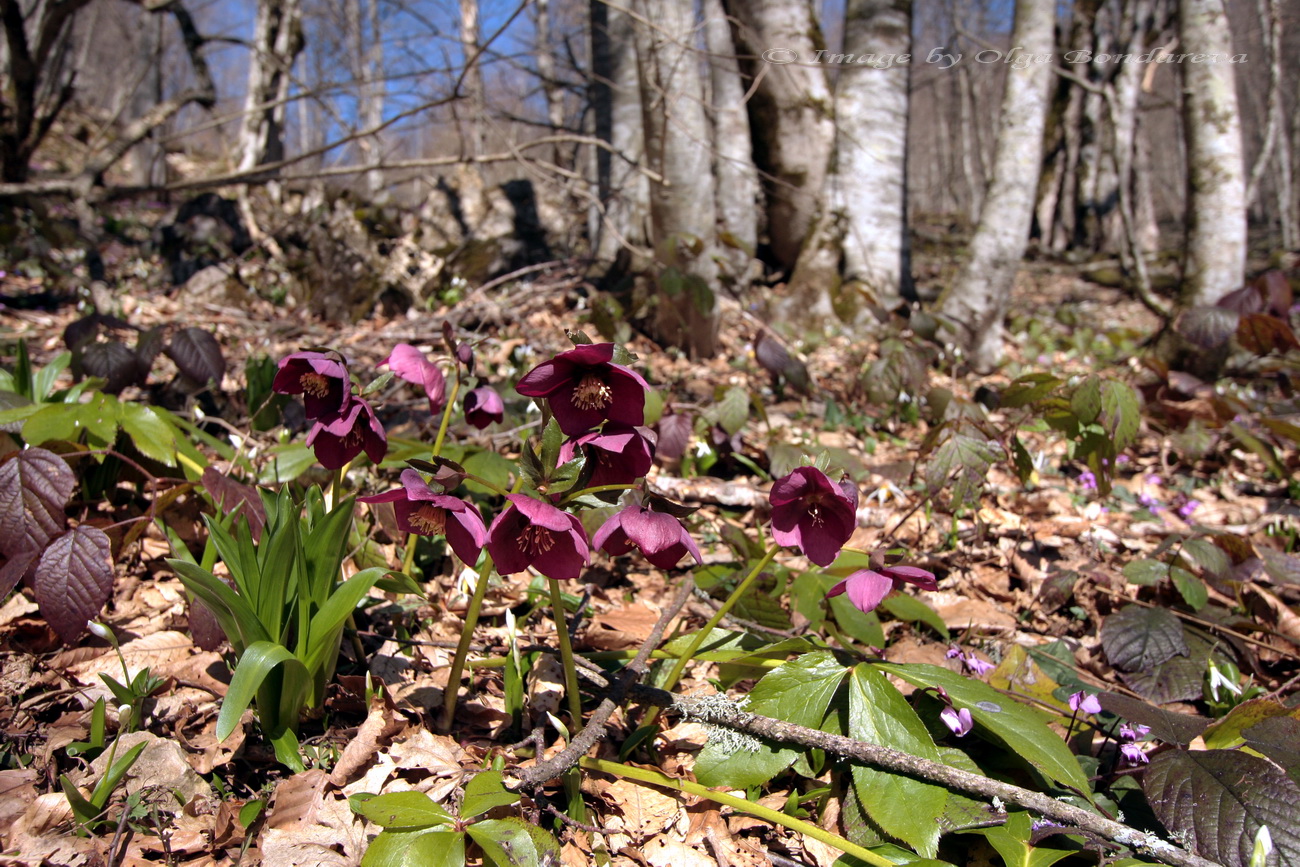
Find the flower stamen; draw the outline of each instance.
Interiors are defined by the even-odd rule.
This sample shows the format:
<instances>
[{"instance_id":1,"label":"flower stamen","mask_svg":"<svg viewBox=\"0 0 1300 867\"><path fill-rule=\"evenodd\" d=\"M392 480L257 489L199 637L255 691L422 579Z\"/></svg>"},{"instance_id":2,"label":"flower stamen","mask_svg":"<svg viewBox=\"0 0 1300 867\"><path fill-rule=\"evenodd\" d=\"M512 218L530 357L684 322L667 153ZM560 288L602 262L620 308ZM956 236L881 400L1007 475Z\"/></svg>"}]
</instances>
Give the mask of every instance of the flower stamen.
<instances>
[{"instance_id":1,"label":"flower stamen","mask_svg":"<svg viewBox=\"0 0 1300 867\"><path fill-rule=\"evenodd\" d=\"M310 371L301 375L299 380L304 393L316 397L325 397L329 394L330 386L330 378L314 371Z\"/></svg>"},{"instance_id":2,"label":"flower stamen","mask_svg":"<svg viewBox=\"0 0 1300 867\"><path fill-rule=\"evenodd\" d=\"M551 531L545 528L536 526L528 526L521 532L521 546L530 556L535 557L550 551L554 545L554 541Z\"/></svg>"},{"instance_id":3,"label":"flower stamen","mask_svg":"<svg viewBox=\"0 0 1300 867\"><path fill-rule=\"evenodd\" d=\"M580 382L573 392L572 403L581 410L602 410L612 402L612 390L608 384L597 375L589 372Z\"/></svg>"},{"instance_id":4,"label":"flower stamen","mask_svg":"<svg viewBox=\"0 0 1300 867\"><path fill-rule=\"evenodd\" d=\"M415 531L423 535L445 535L446 510L429 504L425 504L410 515L409 522Z\"/></svg>"}]
</instances>

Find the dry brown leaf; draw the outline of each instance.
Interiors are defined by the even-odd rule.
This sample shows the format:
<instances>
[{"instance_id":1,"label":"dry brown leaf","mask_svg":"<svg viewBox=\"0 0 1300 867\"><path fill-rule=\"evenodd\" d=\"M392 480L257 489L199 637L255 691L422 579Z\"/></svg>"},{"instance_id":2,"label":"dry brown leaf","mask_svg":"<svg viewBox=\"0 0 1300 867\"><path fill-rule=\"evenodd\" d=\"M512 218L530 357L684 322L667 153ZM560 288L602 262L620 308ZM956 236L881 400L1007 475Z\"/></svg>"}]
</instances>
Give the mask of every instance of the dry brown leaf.
<instances>
[{"instance_id":1,"label":"dry brown leaf","mask_svg":"<svg viewBox=\"0 0 1300 867\"><path fill-rule=\"evenodd\" d=\"M642 847L641 853L650 867L716 867L717 861L713 858L686 844L662 834L647 841Z\"/></svg>"},{"instance_id":2,"label":"dry brown leaf","mask_svg":"<svg viewBox=\"0 0 1300 867\"><path fill-rule=\"evenodd\" d=\"M15 821L25 813L38 796L35 784L40 777L37 771L33 769L0 770L0 844L7 840L7 829L11 830Z\"/></svg>"},{"instance_id":3,"label":"dry brown leaf","mask_svg":"<svg viewBox=\"0 0 1300 867\"><path fill-rule=\"evenodd\" d=\"M346 799L329 785L328 775L322 770L312 769L283 781L276 789L274 806L267 818L266 829L259 841L265 864L281 867L357 867L364 852L366 839L361 820L353 814Z\"/></svg>"},{"instance_id":4,"label":"dry brown leaf","mask_svg":"<svg viewBox=\"0 0 1300 867\"><path fill-rule=\"evenodd\" d=\"M637 647L648 638L660 615L660 611L641 603L636 603L596 615L585 635L585 644L600 650L617 650Z\"/></svg>"},{"instance_id":5,"label":"dry brown leaf","mask_svg":"<svg viewBox=\"0 0 1300 867\"><path fill-rule=\"evenodd\" d=\"M405 720L400 717L385 691L381 690L372 697L368 715L353 738L349 740L330 775L330 782L336 786L344 786L367 764L377 755L382 745L386 745L405 725Z\"/></svg>"},{"instance_id":6,"label":"dry brown leaf","mask_svg":"<svg viewBox=\"0 0 1300 867\"><path fill-rule=\"evenodd\" d=\"M608 804L620 813L610 817L606 827L626 832L633 840L641 840L664 831L685 816L681 802L676 798L655 789L626 780L616 780L608 785L601 794Z\"/></svg>"}]
</instances>

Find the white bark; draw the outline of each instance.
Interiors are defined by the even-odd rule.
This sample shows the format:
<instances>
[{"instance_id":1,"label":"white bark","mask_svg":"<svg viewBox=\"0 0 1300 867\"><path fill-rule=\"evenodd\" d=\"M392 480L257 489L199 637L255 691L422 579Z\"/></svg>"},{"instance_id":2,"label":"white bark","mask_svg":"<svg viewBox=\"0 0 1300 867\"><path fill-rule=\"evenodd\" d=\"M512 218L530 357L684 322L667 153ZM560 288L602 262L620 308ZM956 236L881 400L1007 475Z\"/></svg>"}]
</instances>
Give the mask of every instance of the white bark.
<instances>
[{"instance_id":1,"label":"white bark","mask_svg":"<svg viewBox=\"0 0 1300 867\"><path fill-rule=\"evenodd\" d=\"M993 176L971 247L971 255L941 310L955 330L954 341L968 351L970 362L978 369L989 369L1002 358L1003 320L1009 301L1013 282L1028 239L1040 166L1051 69L1050 63L1031 63L1022 68L1009 67L998 125L993 162ZM1055 3L1051 0L1017 0L1011 43L1029 55L1051 55L1054 43Z\"/></svg>"},{"instance_id":2,"label":"white bark","mask_svg":"<svg viewBox=\"0 0 1300 867\"><path fill-rule=\"evenodd\" d=\"M711 129L704 107L704 89L695 46L696 28L693 0L637 0L634 9L647 24L638 24L636 31L647 166L664 180L651 186L650 200L654 245L665 265L686 276L673 292L662 281L652 324L660 340L686 350L692 357L710 357L715 353L718 325L717 304L713 294L717 273L715 258L716 214Z\"/></svg>"},{"instance_id":3,"label":"white bark","mask_svg":"<svg viewBox=\"0 0 1300 867\"><path fill-rule=\"evenodd\" d=\"M595 99L596 136L610 143L610 150L599 149L596 155L599 196L604 212L596 222L593 246L600 261L613 261L623 247L640 248L649 244L649 181L639 169L645 162L645 149L636 39L632 18L622 9L608 6L601 0L592 0L593 59L597 81L597 95Z\"/></svg>"},{"instance_id":4,"label":"white bark","mask_svg":"<svg viewBox=\"0 0 1300 867\"><path fill-rule=\"evenodd\" d=\"M237 170L246 171L264 163L283 159L285 118L292 69L303 44L301 0L258 0L244 111L238 143Z\"/></svg>"},{"instance_id":5,"label":"white bark","mask_svg":"<svg viewBox=\"0 0 1300 867\"><path fill-rule=\"evenodd\" d=\"M1181 300L1185 305L1209 305L1240 286L1243 280L1246 254L1246 222L1245 185L1240 124L1232 63L1187 63L1180 64L1184 90L1184 119L1188 156L1188 228ZM1231 35L1223 0L1179 0L1179 53L1230 56L1232 52Z\"/></svg>"},{"instance_id":6,"label":"white bark","mask_svg":"<svg viewBox=\"0 0 1300 867\"><path fill-rule=\"evenodd\" d=\"M482 156L486 151L485 108L485 91L481 65L478 56L480 33L478 0L460 0L460 38L465 66L462 86L469 105L468 140L466 151L469 156Z\"/></svg>"},{"instance_id":7,"label":"white bark","mask_svg":"<svg viewBox=\"0 0 1300 867\"><path fill-rule=\"evenodd\" d=\"M836 119L835 169L832 184L832 208L843 215L843 290L851 322L868 322L861 301L886 310L896 308L910 279L910 255L907 228L906 191L909 67L901 64L882 69L860 64L842 68L835 93ZM845 11L844 53L858 55L897 56L911 51L911 0L848 0Z\"/></svg>"},{"instance_id":8,"label":"white bark","mask_svg":"<svg viewBox=\"0 0 1300 867\"><path fill-rule=\"evenodd\" d=\"M750 129L744 91L729 24L720 0L703 0L704 36L709 59L715 171L719 225L724 243L720 251L730 278L743 283L754 259L758 241L761 193L758 173L753 161Z\"/></svg>"},{"instance_id":9,"label":"white bark","mask_svg":"<svg viewBox=\"0 0 1300 867\"><path fill-rule=\"evenodd\" d=\"M773 257L781 267L792 268L798 259L806 237L822 208L822 195L834 139L833 104L825 70L814 62L822 41L812 0L729 0L727 10L740 21L739 42L743 52L758 59L750 73L762 76L750 107L757 163L765 178L768 229ZM802 62L767 63L760 58L767 49L785 49L783 57Z\"/></svg>"}]
</instances>

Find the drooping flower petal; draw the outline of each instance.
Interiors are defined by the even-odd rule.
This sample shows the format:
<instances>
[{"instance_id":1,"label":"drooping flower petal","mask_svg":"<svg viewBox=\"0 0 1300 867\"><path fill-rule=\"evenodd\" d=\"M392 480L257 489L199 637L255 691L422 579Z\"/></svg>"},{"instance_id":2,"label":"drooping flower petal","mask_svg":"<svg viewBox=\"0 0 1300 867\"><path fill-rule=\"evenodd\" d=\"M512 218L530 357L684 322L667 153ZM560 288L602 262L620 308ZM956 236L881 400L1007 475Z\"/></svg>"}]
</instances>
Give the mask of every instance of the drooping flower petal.
<instances>
[{"instance_id":1,"label":"drooping flower petal","mask_svg":"<svg viewBox=\"0 0 1300 867\"><path fill-rule=\"evenodd\" d=\"M446 391L445 377L438 365L428 360L420 350L410 344L400 343L393 348L390 354L380 365L387 365L394 374L403 380L422 387L428 398L431 413L436 414L442 411L445 405Z\"/></svg>"},{"instance_id":2,"label":"drooping flower petal","mask_svg":"<svg viewBox=\"0 0 1300 867\"><path fill-rule=\"evenodd\" d=\"M289 354L279 361L278 370L272 384L272 391L283 394L303 394L307 419L325 419L344 412L347 408L351 395L351 381L346 365L335 355L314 351L304 351Z\"/></svg>"},{"instance_id":3,"label":"drooping flower petal","mask_svg":"<svg viewBox=\"0 0 1300 867\"><path fill-rule=\"evenodd\" d=\"M895 581L873 570L859 570L835 585L826 594L828 598L847 593L850 602L861 611L869 612L875 609L889 592L895 589Z\"/></svg>"},{"instance_id":4,"label":"drooping flower petal","mask_svg":"<svg viewBox=\"0 0 1300 867\"><path fill-rule=\"evenodd\" d=\"M649 387L641 376L625 366L613 363L614 343L581 345L537 366L517 382L516 392L527 397L546 398L561 430L568 436L577 436L594 428L605 420L632 427L643 425L645 397Z\"/></svg>"},{"instance_id":5,"label":"drooping flower petal","mask_svg":"<svg viewBox=\"0 0 1300 867\"><path fill-rule=\"evenodd\" d=\"M956 735L960 737L966 735L973 727L973 719L969 709L963 708L958 711L952 707L948 707L940 712L940 717L947 727Z\"/></svg>"},{"instance_id":6,"label":"drooping flower petal","mask_svg":"<svg viewBox=\"0 0 1300 867\"><path fill-rule=\"evenodd\" d=\"M1102 712L1102 707L1098 699L1097 695L1084 693L1082 690L1069 695L1069 705L1072 711L1082 711L1089 714L1098 714Z\"/></svg>"},{"instance_id":7,"label":"drooping flower petal","mask_svg":"<svg viewBox=\"0 0 1300 867\"><path fill-rule=\"evenodd\" d=\"M593 487L604 485L630 485L647 473L653 464L654 456L654 444L639 430L615 424L607 424L601 429L567 441L561 447L558 460L559 464L567 463L581 449L587 452L590 460L595 462L595 468L588 484Z\"/></svg>"},{"instance_id":8,"label":"drooping flower petal","mask_svg":"<svg viewBox=\"0 0 1300 867\"><path fill-rule=\"evenodd\" d=\"M500 423L504 417L504 405L501 397L495 390L487 386L480 386L466 393L463 405L464 414L467 422L481 431L494 422Z\"/></svg>"},{"instance_id":9,"label":"drooping flower petal","mask_svg":"<svg viewBox=\"0 0 1300 867\"><path fill-rule=\"evenodd\" d=\"M678 519L665 513L653 511L633 503L612 516L596 533L592 540L592 545L614 555L626 554L633 547L638 548L650 563L661 569L673 569L687 553L699 564L703 560L695 542Z\"/></svg>"},{"instance_id":10,"label":"drooping flower petal","mask_svg":"<svg viewBox=\"0 0 1300 867\"><path fill-rule=\"evenodd\" d=\"M562 511L549 504L521 494L511 494L506 497L512 505L496 517L489 529L487 545L497 571L503 575L519 572L531 566L544 575L559 580L576 579L590 560L588 542L581 523L576 516Z\"/></svg>"},{"instance_id":11,"label":"drooping flower petal","mask_svg":"<svg viewBox=\"0 0 1300 867\"><path fill-rule=\"evenodd\" d=\"M444 535L452 549L464 563L475 564L487 539L487 528L477 508L459 498L434 492L419 473L412 469L405 469L401 475L402 487L382 494L357 498L361 502L372 503L393 502L399 529L404 532L428 536Z\"/></svg>"},{"instance_id":12,"label":"drooping flower petal","mask_svg":"<svg viewBox=\"0 0 1300 867\"><path fill-rule=\"evenodd\" d=\"M386 432L368 402L357 396L351 400L346 411L330 420L318 420L309 432L306 444L314 449L318 461L327 469L340 469L364 451L373 463L378 464L382 461L387 451Z\"/></svg>"},{"instance_id":13,"label":"drooping flower petal","mask_svg":"<svg viewBox=\"0 0 1300 867\"><path fill-rule=\"evenodd\" d=\"M778 545L799 548L815 565L826 566L833 562L856 528L856 496L851 497L845 489L835 484L822 472L814 467L804 466L797 468L774 484L769 495L772 506L772 536Z\"/></svg>"}]
</instances>

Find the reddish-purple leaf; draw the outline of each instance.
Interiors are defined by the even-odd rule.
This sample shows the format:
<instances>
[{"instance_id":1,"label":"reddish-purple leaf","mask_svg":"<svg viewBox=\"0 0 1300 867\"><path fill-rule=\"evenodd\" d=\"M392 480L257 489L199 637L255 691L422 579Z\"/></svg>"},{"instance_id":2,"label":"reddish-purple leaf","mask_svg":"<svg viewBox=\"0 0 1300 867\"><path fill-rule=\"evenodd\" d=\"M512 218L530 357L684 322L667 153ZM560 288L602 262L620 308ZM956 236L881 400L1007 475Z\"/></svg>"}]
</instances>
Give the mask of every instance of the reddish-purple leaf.
<instances>
[{"instance_id":1,"label":"reddish-purple leaf","mask_svg":"<svg viewBox=\"0 0 1300 867\"><path fill-rule=\"evenodd\" d=\"M82 352L79 363L80 369L85 375L99 377L105 380L103 391L110 394L118 394L131 385L143 384L148 375L148 367L142 364L140 359L132 349L121 342L115 341L103 343L92 343L86 346Z\"/></svg>"},{"instance_id":2,"label":"reddish-purple leaf","mask_svg":"<svg viewBox=\"0 0 1300 867\"><path fill-rule=\"evenodd\" d=\"M196 647L206 651L214 651L220 649L227 639L225 634L211 610L207 605L197 599L191 598L189 602L189 625L191 637Z\"/></svg>"},{"instance_id":3,"label":"reddish-purple leaf","mask_svg":"<svg viewBox=\"0 0 1300 867\"><path fill-rule=\"evenodd\" d=\"M1147 702L1114 692L1102 692L1097 696L1103 708L1124 718L1129 721L1150 727L1152 736L1167 743L1188 744L1205 731L1212 722L1209 718L1165 710Z\"/></svg>"},{"instance_id":4,"label":"reddish-purple leaf","mask_svg":"<svg viewBox=\"0 0 1300 867\"><path fill-rule=\"evenodd\" d=\"M203 472L201 483L210 494L222 513L231 513L240 508L248 521L254 542L258 542L266 520L265 509L256 488L233 480L211 467L206 467Z\"/></svg>"},{"instance_id":5,"label":"reddish-purple leaf","mask_svg":"<svg viewBox=\"0 0 1300 867\"><path fill-rule=\"evenodd\" d=\"M1203 349L1212 349L1224 344L1236 331L1241 316L1234 311L1221 307L1199 306L1184 311L1175 321L1174 330Z\"/></svg>"},{"instance_id":6,"label":"reddish-purple leaf","mask_svg":"<svg viewBox=\"0 0 1300 867\"><path fill-rule=\"evenodd\" d=\"M1270 761L1235 750L1176 751L1156 755L1142 778L1143 789L1156 815L1169 831L1180 835L1192 851L1218 864L1243 867L1250 862L1255 836L1261 825L1268 825L1279 865L1300 865L1300 838L1294 818L1300 809L1300 786Z\"/></svg>"},{"instance_id":7,"label":"reddish-purple leaf","mask_svg":"<svg viewBox=\"0 0 1300 867\"><path fill-rule=\"evenodd\" d=\"M676 413L662 417L655 427L659 436L656 451L659 457L669 460L676 460L682 458L688 446L693 429L693 419L689 414Z\"/></svg>"},{"instance_id":8,"label":"reddish-purple leaf","mask_svg":"<svg viewBox=\"0 0 1300 867\"><path fill-rule=\"evenodd\" d=\"M1255 284L1251 284L1228 293L1218 300L1215 305L1220 308L1233 311L1243 315L1260 312L1264 309L1264 305L1259 288Z\"/></svg>"},{"instance_id":9,"label":"reddish-purple leaf","mask_svg":"<svg viewBox=\"0 0 1300 867\"><path fill-rule=\"evenodd\" d=\"M0 465L0 552L11 558L20 551L43 548L50 538L62 531L66 523L64 511L75 484L75 477L65 461L53 452L39 448L32 448L19 453L12 459Z\"/></svg>"},{"instance_id":10,"label":"reddish-purple leaf","mask_svg":"<svg viewBox=\"0 0 1300 867\"><path fill-rule=\"evenodd\" d=\"M1237 329L1237 338L1244 348L1259 355L1266 355L1273 351L1284 353L1289 350L1300 348L1300 342L1288 324L1279 318L1264 314L1250 314L1242 318Z\"/></svg>"},{"instance_id":11,"label":"reddish-purple leaf","mask_svg":"<svg viewBox=\"0 0 1300 867\"><path fill-rule=\"evenodd\" d=\"M1274 269L1263 274L1257 279L1256 284L1264 301L1267 311L1278 317L1287 318L1294 301L1293 291L1284 271Z\"/></svg>"},{"instance_id":12,"label":"reddish-purple leaf","mask_svg":"<svg viewBox=\"0 0 1300 867\"><path fill-rule=\"evenodd\" d=\"M1188 656L1189 652L1181 623L1175 615L1165 609L1129 605L1105 619L1100 632L1102 644L1110 663L1125 672L1141 672L1149 670L1175 656Z\"/></svg>"},{"instance_id":13,"label":"reddish-purple leaf","mask_svg":"<svg viewBox=\"0 0 1300 867\"><path fill-rule=\"evenodd\" d=\"M46 549L35 571L34 592L42 614L65 642L70 643L85 631L87 621L97 616L111 595L113 579L110 542L106 534L96 528L82 525L55 540Z\"/></svg>"},{"instance_id":14,"label":"reddish-purple leaf","mask_svg":"<svg viewBox=\"0 0 1300 867\"><path fill-rule=\"evenodd\" d=\"M205 384L211 381L219 385L226 369L226 363L220 345L211 333L201 328L191 327L175 333L164 351L176 364L181 373L187 378L197 383Z\"/></svg>"},{"instance_id":15,"label":"reddish-purple leaf","mask_svg":"<svg viewBox=\"0 0 1300 867\"><path fill-rule=\"evenodd\" d=\"M17 553L8 559L0 569L0 598L6 596L18 583L25 576L40 553L40 549L29 549Z\"/></svg>"}]
</instances>

